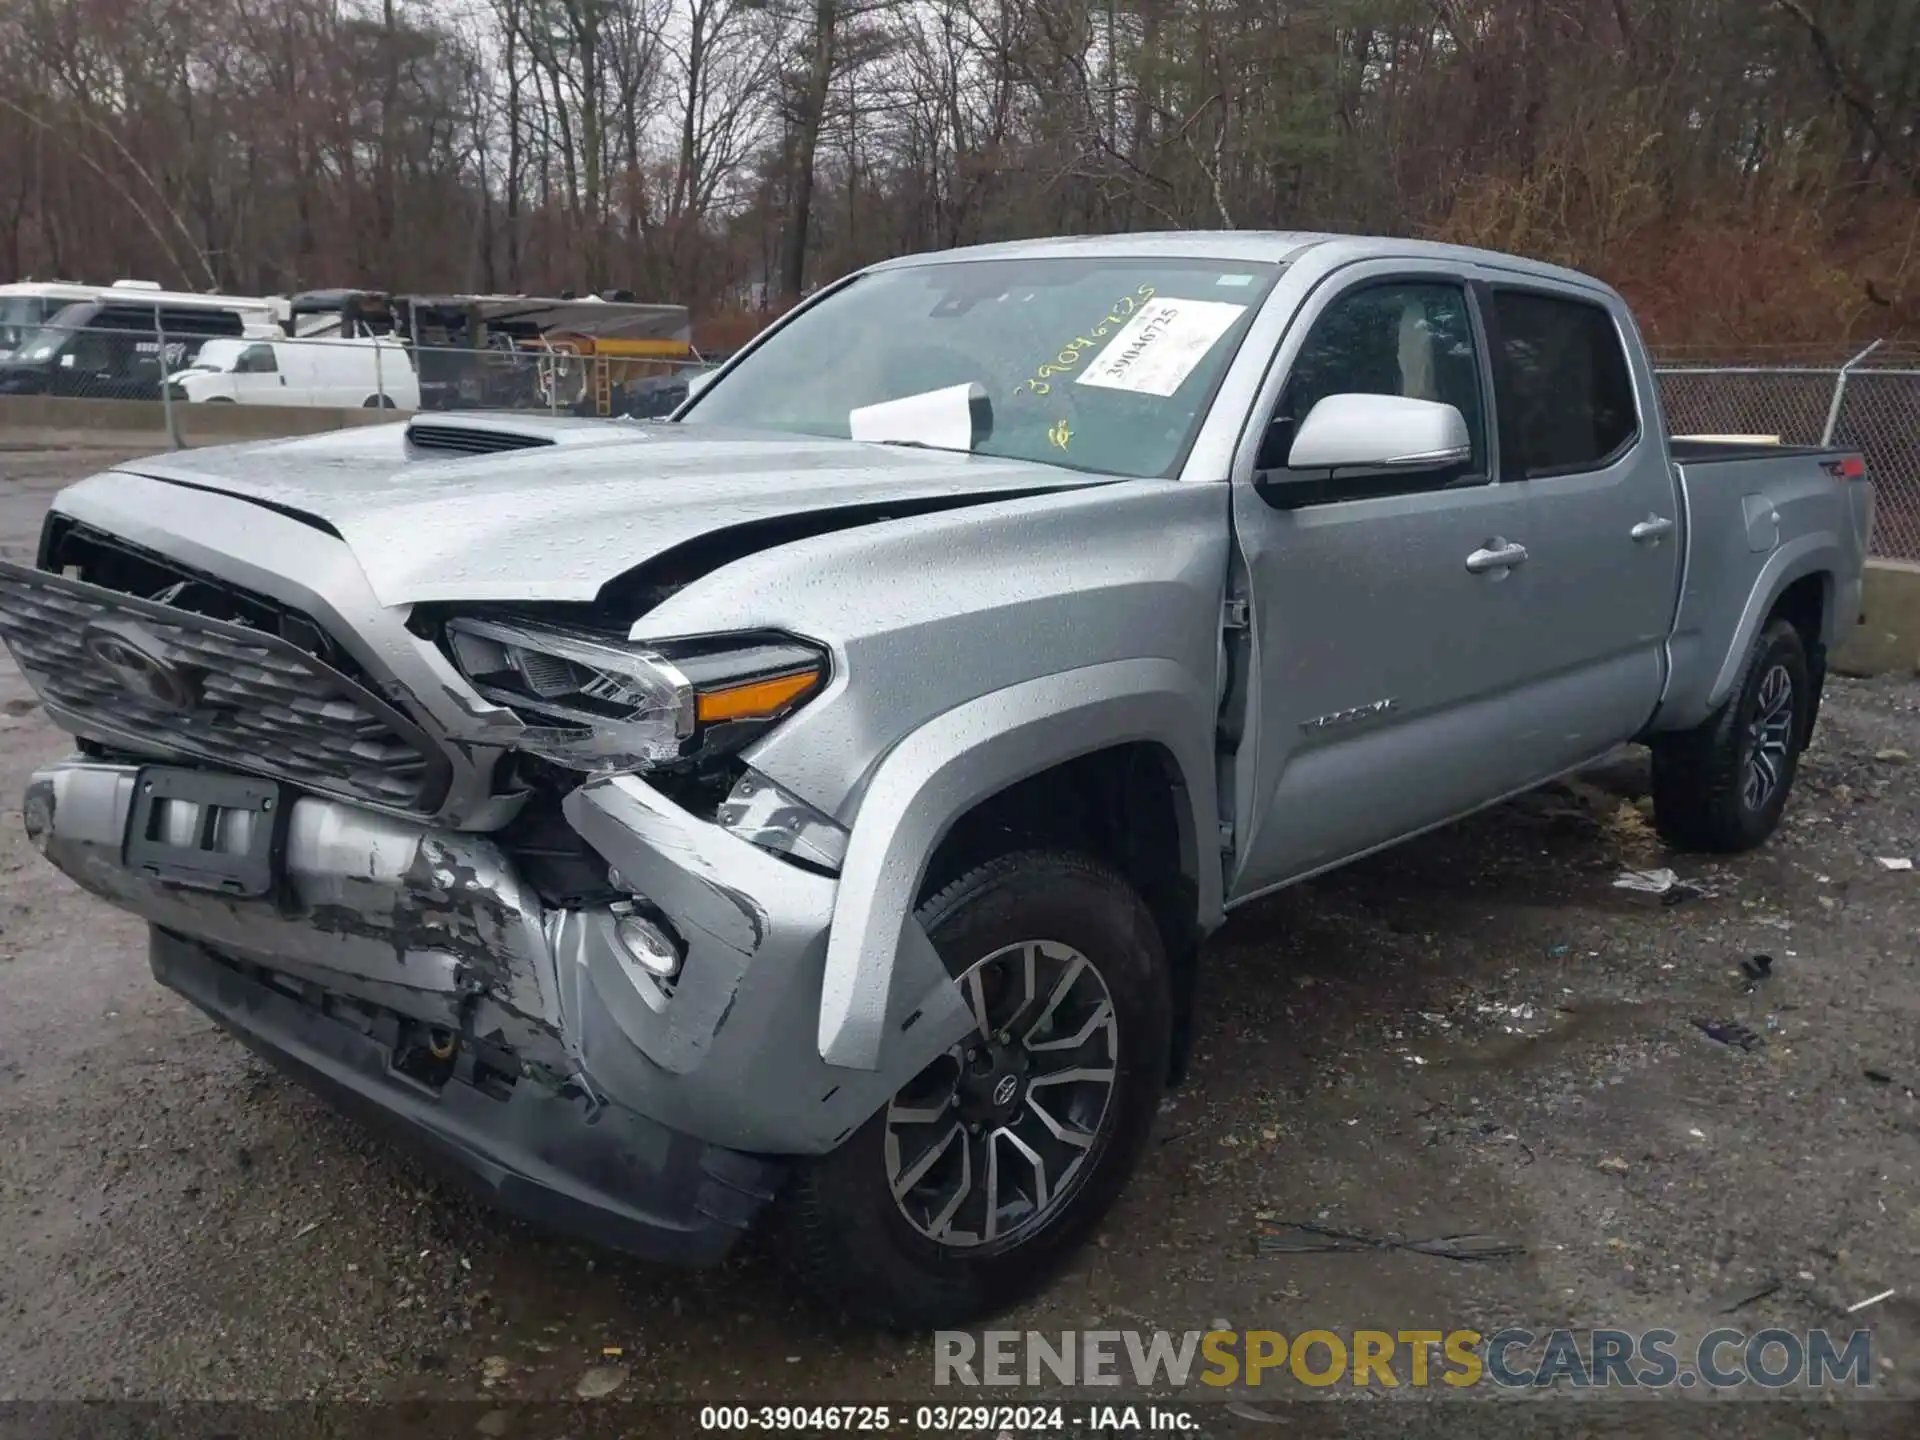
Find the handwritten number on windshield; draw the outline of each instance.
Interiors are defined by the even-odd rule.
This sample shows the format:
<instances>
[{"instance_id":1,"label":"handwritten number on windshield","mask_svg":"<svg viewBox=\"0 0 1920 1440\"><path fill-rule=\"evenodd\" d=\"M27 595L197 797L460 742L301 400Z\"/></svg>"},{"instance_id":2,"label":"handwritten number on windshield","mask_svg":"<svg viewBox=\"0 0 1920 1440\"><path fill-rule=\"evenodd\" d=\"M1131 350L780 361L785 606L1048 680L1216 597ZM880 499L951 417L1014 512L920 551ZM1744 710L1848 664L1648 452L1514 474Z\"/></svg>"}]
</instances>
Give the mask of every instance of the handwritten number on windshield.
<instances>
[{"instance_id":1,"label":"handwritten number on windshield","mask_svg":"<svg viewBox=\"0 0 1920 1440\"><path fill-rule=\"evenodd\" d=\"M1025 392L1044 397L1052 392L1050 378L1075 369L1085 352L1093 348L1097 340L1110 334L1114 328L1124 323L1144 301L1153 297L1156 292L1154 285L1142 284L1133 295L1124 297L1091 331L1091 335L1076 336L1065 345L1053 360L1039 365L1029 379L1016 389L1016 394Z\"/></svg>"}]
</instances>

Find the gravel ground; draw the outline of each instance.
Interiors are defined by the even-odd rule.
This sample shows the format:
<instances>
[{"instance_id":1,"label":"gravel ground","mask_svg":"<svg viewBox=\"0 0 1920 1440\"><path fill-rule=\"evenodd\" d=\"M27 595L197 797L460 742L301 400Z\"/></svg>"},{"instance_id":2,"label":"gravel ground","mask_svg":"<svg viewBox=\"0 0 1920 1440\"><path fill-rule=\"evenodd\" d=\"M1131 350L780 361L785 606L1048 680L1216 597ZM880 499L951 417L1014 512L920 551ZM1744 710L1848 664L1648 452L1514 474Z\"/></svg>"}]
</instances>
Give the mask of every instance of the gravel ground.
<instances>
[{"instance_id":1,"label":"gravel ground","mask_svg":"<svg viewBox=\"0 0 1920 1440\"><path fill-rule=\"evenodd\" d=\"M1724 864L1665 854L1646 823L1644 755L1629 758L1244 910L1209 949L1194 1078L1168 1105L1146 1166L1081 1262L1003 1325L1046 1332L1067 1328L1573 1328L1872 1327L1880 1395L1920 1398L1920 873L1884 870L1878 856L1920 856L1920 684L1835 680L1784 831L1762 852ZM712 1273L666 1272L540 1235L497 1216L262 1065L147 975L142 927L84 895L38 858L10 819L0 837L0 1400L462 1400L464 1433L523 1433L517 1403L568 1399L596 1366L618 1400L845 1401L929 1398L931 1346L823 1324L753 1247ZM1285 1220L1402 1236L1487 1232L1526 1246L1523 1257L1474 1265L1394 1251L1279 1256L1254 1251L1262 1225ZM27 556L51 491L105 462L101 452L0 452L0 554ZM1686 1406L1690 1434L1710 1407L1731 1433L1919 1433L1904 1406ZM10 811L30 768L66 749L10 664L0 664L0 803ZM1473 1433L1536 1434L1571 1411L1595 1434L1593 1405L1474 1406ZM1612 886L1622 868L1670 865L1704 892L1674 905ZM1340 1406L1347 1430L1358 1410L1463 1415L1461 1406ZM1696 1021L1745 1026L1756 1048L1712 1040ZM1766 978L1749 980L1739 962L1770 956ZM1214 1405L1209 1428L1242 1426Z\"/></svg>"}]
</instances>

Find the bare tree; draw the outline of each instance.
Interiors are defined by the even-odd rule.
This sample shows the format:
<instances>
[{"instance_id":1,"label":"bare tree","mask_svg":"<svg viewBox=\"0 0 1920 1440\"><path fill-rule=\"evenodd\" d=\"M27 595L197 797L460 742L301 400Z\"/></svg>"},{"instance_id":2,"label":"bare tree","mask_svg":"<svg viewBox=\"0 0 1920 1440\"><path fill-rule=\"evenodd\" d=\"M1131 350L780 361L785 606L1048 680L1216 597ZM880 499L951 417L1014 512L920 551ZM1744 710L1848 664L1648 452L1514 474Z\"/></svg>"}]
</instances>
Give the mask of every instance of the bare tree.
<instances>
[{"instance_id":1,"label":"bare tree","mask_svg":"<svg viewBox=\"0 0 1920 1440\"><path fill-rule=\"evenodd\" d=\"M791 298L847 267L899 250L1053 231L1239 225L1408 231L1500 245L1596 268L1632 292L1656 338L1786 340L1916 324L1914 199L1920 195L1920 10L1909 0L150 0L140 5L0 0L0 264L7 274L146 275L176 283L273 290L336 282L402 288L629 288L715 310L764 285Z\"/></svg>"}]
</instances>

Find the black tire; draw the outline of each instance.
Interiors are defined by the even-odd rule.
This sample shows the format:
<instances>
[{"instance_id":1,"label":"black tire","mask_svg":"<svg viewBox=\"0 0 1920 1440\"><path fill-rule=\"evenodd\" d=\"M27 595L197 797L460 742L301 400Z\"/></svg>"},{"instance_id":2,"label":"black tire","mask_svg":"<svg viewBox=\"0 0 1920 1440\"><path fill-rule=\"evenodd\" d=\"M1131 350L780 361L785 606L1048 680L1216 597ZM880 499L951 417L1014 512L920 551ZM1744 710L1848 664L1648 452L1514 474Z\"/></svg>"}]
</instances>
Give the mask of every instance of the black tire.
<instances>
[{"instance_id":1,"label":"black tire","mask_svg":"<svg viewBox=\"0 0 1920 1440\"><path fill-rule=\"evenodd\" d=\"M388 409L395 408L395 403L391 397L379 395L368 396L361 408Z\"/></svg>"},{"instance_id":2,"label":"black tire","mask_svg":"<svg viewBox=\"0 0 1920 1440\"><path fill-rule=\"evenodd\" d=\"M233 404L237 403L233 397L225 396L212 396L204 403L213 404Z\"/></svg>"},{"instance_id":3,"label":"black tire","mask_svg":"<svg viewBox=\"0 0 1920 1440\"><path fill-rule=\"evenodd\" d=\"M1718 711L1693 730L1654 736L1652 772L1656 827L1664 839L1682 849L1729 855L1761 846L1776 829L1796 775L1798 758L1808 738L1815 696L1807 656L1799 632L1786 620L1774 620L1756 637L1730 697ZM1790 688L1785 701L1783 746L1776 753L1763 744L1759 729L1781 715L1775 692L1783 673ZM1753 766L1757 750L1771 779L1758 795Z\"/></svg>"},{"instance_id":4,"label":"black tire","mask_svg":"<svg viewBox=\"0 0 1920 1440\"><path fill-rule=\"evenodd\" d=\"M789 1264L803 1286L827 1307L861 1323L908 1332L959 1326L995 1311L1039 1287L1108 1209L1137 1163L1154 1120L1167 1069L1170 1025L1168 966L1159 932L1141 899L1113 869L1084 855L1033 849L1003 856L972 868L923 903L917 915L956 978L1008 947L1039 940L1086 957L1102 982L1113 1013L1114 1081L1082 1161L1055 1188L1056 1203L1037 1207L1002 1240L957 1247L916 1226L894 1197L888 1166L889 1107L875 1115L838 1150L796 1168L776 1220ZM900 1092L898 1100L925 1082L952 1084L965 1062L942 1057ZM1029 1112L1030 1090L1016 1098L1013 1125ZM1006 1146L989 1127L985 1144Z\"/></svg>"}]
</instances>

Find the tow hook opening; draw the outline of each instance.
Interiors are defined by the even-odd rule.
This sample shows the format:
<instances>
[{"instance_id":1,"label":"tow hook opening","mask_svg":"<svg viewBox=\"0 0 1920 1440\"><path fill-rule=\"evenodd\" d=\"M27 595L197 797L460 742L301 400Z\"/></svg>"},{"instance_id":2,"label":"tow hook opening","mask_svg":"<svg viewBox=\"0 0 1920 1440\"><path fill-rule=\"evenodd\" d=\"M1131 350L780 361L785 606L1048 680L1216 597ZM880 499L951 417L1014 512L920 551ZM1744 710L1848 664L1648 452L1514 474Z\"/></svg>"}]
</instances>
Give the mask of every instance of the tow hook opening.
<instances>
[{"instance_id":1,"label":"tow hook opening","mask_svg":"<svg viewBox=\"0 0 1920 1440\"><path fill-rule=\"evenodd\" d=\"M436 1090L442 1088L454 1075L460 1047L458 1034L442 1027L421 1025L409 1022L402 1026L394 1047L392 1065L396 1072Z\"/></svg>"}]
</instances>

